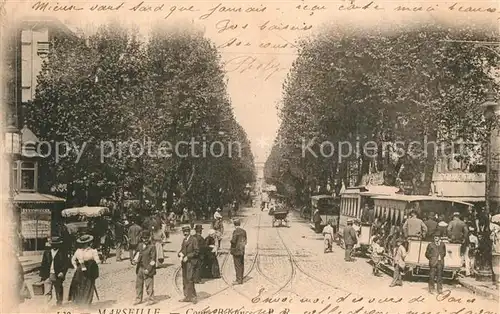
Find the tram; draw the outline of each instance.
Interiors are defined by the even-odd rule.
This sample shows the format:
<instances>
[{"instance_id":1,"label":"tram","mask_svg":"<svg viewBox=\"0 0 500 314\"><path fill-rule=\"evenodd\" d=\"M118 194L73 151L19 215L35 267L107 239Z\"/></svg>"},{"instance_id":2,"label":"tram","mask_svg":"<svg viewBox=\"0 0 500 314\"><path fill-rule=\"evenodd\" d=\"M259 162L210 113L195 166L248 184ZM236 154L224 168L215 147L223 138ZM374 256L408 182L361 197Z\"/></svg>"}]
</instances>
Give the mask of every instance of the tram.
<instances>
[{"instance_id":1,"label":"tram","mask_svg":"<svg viewBox=\"0 0 500 314\"><path fill-rule=\"evenodd\" d=\"M332 220L335 230L338 230L338 225L340 210L339 203L339 199L333 196L329 195L316 195L311 197L311 210L312 214L310 218L311 225L310 223L311 228L315 230L316 233L322 233L323 227L327 224L329 220ZM317 225L316 220L320 221Z\"/></svg>"},{"instance_id":2,"label":"tram","mask_svg":"<svg viewBox=\"0 0 500 314\"><path fill-rule=\"evenodd\" d=\"M339 227L339 232L340 246L343 247L343 231L347 224L347 220L360 220L363 213L363 209L367 203L369 207L373 207L373 202L372 198L376 196L391 195L395 195L400 191L399 187L367 185L369 186L362 186L345 188L341 193ZM370 225L361 224L358 236L358 245L362 252L366 254L371 243L370 242L372 236Z\"/></svg>"},{"instance_id":3,"label":"tram","mask_svg":"<svg viewBox=\"0 0 500 314\"><path fill-rule=\"evenodd\" d=\"M443 215L446 221L450 221L454 212L458 212L465 216L469 208L474 205L458 200L434 196L410 195L392 195L388 196L376 196L372 197L375 208L375 217L384 221L393 226L395 225L402 227L404 222L404 217L409 215L412 210L416 210L419 218L425 217L428 213L433 212L439 216ZM408 251L405 260L407 269L406 273L413 277L429 277L429 272L428 260L425 256L427 246L430 242L426 239L416 238L408 238L406 243ZM447 254L444 260L443 278L453 279L460 271L462 267L462 259L460 253L461 244L453 243L449 243L447 238L442 238L446 246ZM388 255L383 266L392 270L392 257Z\"/></svg>"}]
</instances>

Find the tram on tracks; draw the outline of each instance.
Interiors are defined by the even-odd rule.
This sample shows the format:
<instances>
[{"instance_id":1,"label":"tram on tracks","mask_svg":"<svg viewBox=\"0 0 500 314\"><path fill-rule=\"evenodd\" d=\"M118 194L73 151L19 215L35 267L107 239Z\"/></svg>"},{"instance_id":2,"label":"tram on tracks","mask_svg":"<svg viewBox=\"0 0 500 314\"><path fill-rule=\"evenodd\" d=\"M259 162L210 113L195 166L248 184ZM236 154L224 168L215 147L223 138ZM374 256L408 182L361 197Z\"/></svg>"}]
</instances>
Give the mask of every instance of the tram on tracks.
<instances>
[{"instance_id":1,"label":"tram on tracks","mask_svg":"<svg viewBox=\"0 0 500 314\"><path fill-rule=\"evenodd\" d=\"M439 216L443 215L446 221L450 221L454 212L458 212L462 215L465 216L469 208L474 205L458 200L434 196L410 195L390 195L388 196L376 196L372 197L375 208L375 217L383 220L387 222L391 225L396 225L402 227L404 222L404 217L409 215L412 210L417 211L418 217L422 218L432 212ZM423 238L410 237L406 239L407 251L407 255L405 259L407 270L407 274L411 277L429 277L429 267L427 258L425 256L426 249L431 240L428 238ZM461 244L457 243L450 243L446 237L441 239L445 243L447 253L444 259L444 263L443 278L453 279L460 271L463 265L462 258L460 254ZM381 266L393 270L392 256L387 255Z\"/></svg>"},{"instance_id":2,"label":"tram on tracks","mask_svg":"<svg viewBox=\"0 0 500 314\"><path fill-rule=\"evenodd\" d=\"M397 187L368 185L366 186L361 186L345 188L341 193L339 225L338 232L340 246L344 247L343 236L343 231L347 224L347 220L360 220L363 214L363 210L366 204L370 207L374 206L372 198L376 196L391 195L395 195L401 190ZM361 224L358 233L358 246L361 252L366 255L370 246L372 234L370 224Z\"/></svg>"},{"instance_id":3,"label":"tram on tracks","mask_svg":"<svg viewBox=\"0 0 500 314\"><path fill-rule=\"evenodd\" d=\"M339 199L331 195L316 195L311 197L311 210L310 225L313 230L317 233L321 233L324 227L325 227L329 220L332 220L335 230L338 230L338 224L340 212L340 208Z\"/></svg>"}]
</instances>

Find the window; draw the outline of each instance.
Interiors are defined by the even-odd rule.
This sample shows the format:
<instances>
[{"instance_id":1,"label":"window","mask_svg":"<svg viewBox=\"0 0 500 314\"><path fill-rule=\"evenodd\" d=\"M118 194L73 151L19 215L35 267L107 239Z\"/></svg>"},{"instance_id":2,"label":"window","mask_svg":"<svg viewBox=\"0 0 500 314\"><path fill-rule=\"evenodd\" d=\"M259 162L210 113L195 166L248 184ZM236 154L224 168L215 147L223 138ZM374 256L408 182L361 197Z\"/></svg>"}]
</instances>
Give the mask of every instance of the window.
<instances>
[{"instance_id":1,"label":"window","mask_svg":"<svg viewBox=\"0 0 500 314\"><path fill-rule=\"evenodd\" d=\"M21 190L26 191L35 191L36 185L36 170L35 163L31 162L22 162L21 165Z\"/></svg>"}]
</instances>

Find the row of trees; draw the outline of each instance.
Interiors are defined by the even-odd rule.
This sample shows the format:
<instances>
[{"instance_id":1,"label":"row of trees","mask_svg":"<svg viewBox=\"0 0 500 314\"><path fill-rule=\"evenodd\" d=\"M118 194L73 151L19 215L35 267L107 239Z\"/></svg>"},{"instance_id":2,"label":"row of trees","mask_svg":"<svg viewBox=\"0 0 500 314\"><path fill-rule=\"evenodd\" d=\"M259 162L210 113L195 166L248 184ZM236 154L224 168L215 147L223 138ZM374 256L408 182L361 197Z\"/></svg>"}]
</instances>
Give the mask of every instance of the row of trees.
<instances>
[{"instance_id":1,"label":"row of trees","mask_svg":"<svg viewBox=\"0 0 500 314\"><path fill-rule=\"evenodd\" d=\"M39 76L35 99L24 107L24 120L42 140L75 143L79 148L85 143L82 157L77 161L77 151L73 149L64 150L67 157L58 160L53 153L45 159L44 171L41 175L45 188L64 195L70 205L97 204L104 198L122 204L126 195L136 199L148 198L157 208L166 203L167 208L188 206L197 210L210 205L218 206L241 196L247 184L252 183L255 177L253 159L246 133L234 118L230 100L227 94L223 68L216 47L196 29L154 27L146 40L141 39L137 30L110 23L99 28L97 32L85 40L61 39L55 42ZM201 142L192 149L191 141ZM209 148L214 141L222 143Z\"/></svg>"},{"instance_id":2,"label":"row of trees","mask_svg":"<svg viewBox=\"0 0 500 314\"><path fill-rule=\"evenodd\" d=\"M498 91L498 81L493 80L492 69L498 69L499 53L491 48L473 41L493 42L499 39L494 30L475 29L470 26L456 27L434 24L388 31L377 29L358 29L350 25L321 33L300 43L298 56L283 86L282 102L279 107L281 124L278 132L280 143L274 146L265 168L266 180L281 187L283 192L302 200L316 185L324 189L329 183L339 189L342 183L348 184L348 174L354 168L358 170L355 184L360 184L362 176L370 172L384 171L384 185L395 185L401 182L411 182L415 194L426 194L430 192L433 169L438 158L432 146L424 154L425 140L452 143L460 141L483 143L489 122L485 121L480 105L484 100L488 88ZM368 140L377 143L378 148L368 156L364 150L340 160L338 149L331 157L327 146L321 153L321 145L325 140L335 145L342 141L349 141L355 146L358 141L361 148ZM456 158L467 159L483 154L484 149L470 146ZM314 138L313 154L304 149L303 140L307 143ZM399 142L419 141L422 145L394 146ZM439 154L449 154L452 146L448 146Z\"/></svg>"}]
</instances>

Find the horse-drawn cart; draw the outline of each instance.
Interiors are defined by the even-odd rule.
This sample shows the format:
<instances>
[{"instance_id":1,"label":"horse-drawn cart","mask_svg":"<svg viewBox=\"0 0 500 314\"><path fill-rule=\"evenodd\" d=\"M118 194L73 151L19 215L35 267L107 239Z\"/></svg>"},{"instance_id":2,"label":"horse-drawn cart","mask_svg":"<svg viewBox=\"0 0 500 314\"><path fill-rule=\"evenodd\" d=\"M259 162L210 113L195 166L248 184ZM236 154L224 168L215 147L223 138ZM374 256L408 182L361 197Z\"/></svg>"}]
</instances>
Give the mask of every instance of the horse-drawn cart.
<instances>
[{"instance_id":1,"label":"horse-drawn cart","mask_svg":"<svg viewBox=\"0 0 500 314\"><path fill-rule=\"evenodd\" d=\"M288 214L288 211L282 210L276 210L272 213L273 217L272 224L273 227L278 226L282 226L284 225L288 226L288 222L287 218ZM279 223L277 226L276 224L278 221Z\"/></svg>"}]
</instances>

